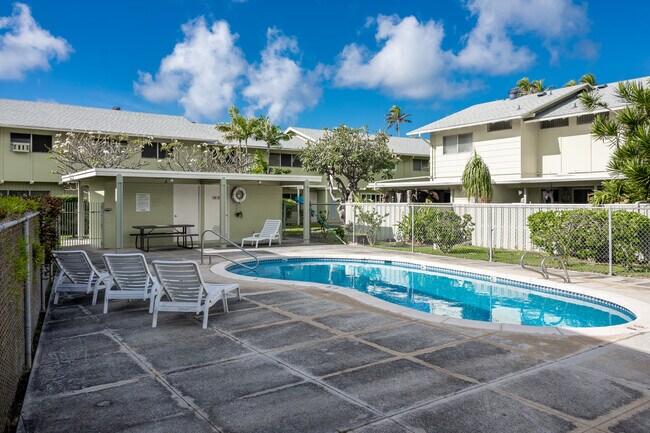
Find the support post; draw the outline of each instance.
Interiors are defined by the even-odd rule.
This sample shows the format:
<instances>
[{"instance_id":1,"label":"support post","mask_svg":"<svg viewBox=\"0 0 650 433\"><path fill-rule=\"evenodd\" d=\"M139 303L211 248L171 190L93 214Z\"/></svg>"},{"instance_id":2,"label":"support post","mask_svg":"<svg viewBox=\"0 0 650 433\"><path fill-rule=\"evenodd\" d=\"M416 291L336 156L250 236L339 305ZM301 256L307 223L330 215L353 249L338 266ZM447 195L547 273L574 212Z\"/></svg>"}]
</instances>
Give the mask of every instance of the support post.
<instances>
[{"instance_id":1,"label":"support post","mask_svg":"<svg viewBox=\"0 0 650 433\"><path fill-rule=\"evenodd\" d=\"M115 217L116 235L116 250L119 252L123 247L123 238L124 236L123 229L123 175L122 174L116 174L116 213Z\"/></svg>"},{"instance_id":2,"label":"support post","mask_svg":"<svg viewBox=\"0 0 650 433\"><path fill-rule=\"evenodd\" d=\"M32 255L30 237L30 230L29 230L31 219L27 219L23 224L23 236L25 244L27 258L26 269L26 279L24 283L24 325L25 357L25 366L30 369L32 365L32 327L31 304L32 268Z\"/></svg>"},{"instance_id":3,"label":"support post","mask_svg":"<svg viewBox=\"0 0 650 433\"><path fill-rule=\"evenodd\" d=\"M414 214L414 205L412 202L410 205L410 211L411 231L411 252L414 253L414 229L415 225Z\"/></svg>"},{"instance_id":4,"label":"support post","mask_svg":"<svg viewBox=\"0 0 650 433\"><path fill-rule=\"evenodd\" d=\"M303 191L303 244L310 244L310 192L309 180L304 180Z\"/></svg>"},{"instance_id":5,"label":"support post","mask_svg":"<svg viewBox=\"0 0 650 433\"><path fill-rule=\"evenodd\" d=\"M608 259L608 275L611 276L613 275L613 236L612 231L613 233L612 226L612 210L611 205L608 209L608 246L609 250Z\"/></svg>"},{"instance_id":6,"label":"support post","mask_svg":"<svg viewBox=\"0 0 650 433\"><path fill-rule=\"evenodd\" d=\"M82 239L85 233L85 219L84 196L83 187L81 183L77 181L77 238Z\"/></svg>"},{"instance_id":7,"label":"support post","mask_svg":"<svg viewBox=\"0 0 650 433\"><path fill-rule=\"evenodd\" d=\"M226 178L222 177L220 180L220 197L219 206L220 210L219 227L219 234L224 237L228 238L228 217L227 213L228 197L228 186ZM220 238L220 245L223 242Z\"/></svg>"}]
</instances>

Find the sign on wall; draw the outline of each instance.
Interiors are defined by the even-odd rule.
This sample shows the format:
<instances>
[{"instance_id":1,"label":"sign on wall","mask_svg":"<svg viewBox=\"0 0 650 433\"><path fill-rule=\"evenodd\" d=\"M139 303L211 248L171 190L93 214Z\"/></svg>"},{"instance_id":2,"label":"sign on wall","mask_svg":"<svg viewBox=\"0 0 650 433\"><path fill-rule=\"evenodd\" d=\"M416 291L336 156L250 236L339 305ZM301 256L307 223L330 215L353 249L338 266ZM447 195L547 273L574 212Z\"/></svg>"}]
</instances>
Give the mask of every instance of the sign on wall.
<instances>
[{"instance_id":1,"label":"sign on wall","mask_svg":"<svg viewBox=\"0 0 650 433\"><path fill-rule=\"evenodd\" d=\"M148 193L136 193L136 212L150 212L150 194Z\"/></svg>"}]
</instances>

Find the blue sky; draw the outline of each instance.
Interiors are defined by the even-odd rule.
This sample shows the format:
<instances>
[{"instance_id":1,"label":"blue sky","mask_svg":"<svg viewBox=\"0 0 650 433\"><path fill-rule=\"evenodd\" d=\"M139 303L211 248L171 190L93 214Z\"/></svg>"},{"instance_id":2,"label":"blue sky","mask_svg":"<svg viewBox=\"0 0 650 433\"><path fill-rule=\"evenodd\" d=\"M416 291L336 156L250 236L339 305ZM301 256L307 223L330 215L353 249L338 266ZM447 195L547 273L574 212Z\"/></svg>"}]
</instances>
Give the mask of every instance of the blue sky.
<instances>
[{"instance_id":1,"label":"blue sky","mask_svg":"<svg viewBox=\"0 0 650 433\"><path fill-rule=\"evenodd\" d=\"M55 102L107 108L117 105L129 110L184 115L193 120L210 123L227 120L226 107L236 103L246 114L267 115L283 126L330 127L343 123L353 126L369 126L372 131L384 127L383 116L394 103L413 116L410 130L473 104L506 97L508 89L521 77L544 78L547 84L559 86L588 72L595 73L599 83L650 75L650 59L644 21L650 10L647 1L505 0L387 1L244 1L140 0L103 2L26 0L22 3L0 2L0 97Z\"/></svg>"}]
</instances>

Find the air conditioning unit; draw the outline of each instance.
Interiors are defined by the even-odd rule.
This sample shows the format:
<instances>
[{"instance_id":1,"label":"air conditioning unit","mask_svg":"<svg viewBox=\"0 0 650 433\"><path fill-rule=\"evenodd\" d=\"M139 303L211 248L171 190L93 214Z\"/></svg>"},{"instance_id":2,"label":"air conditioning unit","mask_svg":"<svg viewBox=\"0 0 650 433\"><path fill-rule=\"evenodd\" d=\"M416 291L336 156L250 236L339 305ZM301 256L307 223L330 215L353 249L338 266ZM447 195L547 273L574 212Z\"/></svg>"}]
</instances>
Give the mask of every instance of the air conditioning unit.
<instances>
[{"instance_id":1,"label":"air conditioning unit","mask_svg":"<svg viewBox=\"0 0 650 433\"><path fill-rule=\"evenodd\" d=\"M30 152L30 143L16 142L12 142L12 151L15 152L21 152L26 153Z\"/></svg>"}]
</instances>

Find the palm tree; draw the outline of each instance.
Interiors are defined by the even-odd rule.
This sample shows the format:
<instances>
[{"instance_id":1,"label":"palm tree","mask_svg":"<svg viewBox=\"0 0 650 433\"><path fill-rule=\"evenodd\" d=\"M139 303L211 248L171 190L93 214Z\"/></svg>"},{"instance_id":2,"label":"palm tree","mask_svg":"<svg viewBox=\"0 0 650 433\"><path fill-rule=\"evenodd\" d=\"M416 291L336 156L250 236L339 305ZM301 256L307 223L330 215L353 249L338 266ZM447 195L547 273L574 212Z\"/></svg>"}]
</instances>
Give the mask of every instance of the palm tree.
<instances>
[{"instance_id":1,"label":"palm tree","mask_svg":"<svg viewBox=\"0 0 650 433\"><path fill-rule=\"evenodd\" d=\"M582 84L588 84L594 87L597 86L597 82L594 74L592 73L586 73L580 78L579 83Z\"/></svg>"},{"instance_id":2,"label":"palm tree","mask_svg":"<svg viewBox=\"0 0 650 433\"><path fill-rule=\"evenodd\" d=\"M517 81L516 86L522 94L528 94L530 93L531 85L530 81L528 77L522 77L521 79Z\"/></svg>"},{"instance_id":3,"label":"palm tree","mask_svg":"<svg viewBox=\"0 0 650 433\"><path fill-rule=\"evenodd\" d=\"M573 78L563 85L563 87L569 87L576 86L578 84Z\"/></svg>"},{"instance_id":4,"label":"palm tree","mask_svg":"<svg viewBox=\"0 0 650 433\"><path fill-rule=\"evenodd\" d=\"M544 79L538 79L540 80L535 80L530 83L530 94L543 92L549 87L544 85Z\"/></svg>"},{"instance_id":5,"label":"palm tree","mask_svg":"<svg viewBox=\"0 0 650 433\"><path fill-rule=\"evenodd\" d=\"M474 197L477 202L487 203L491 202L493 193L491 175L488 167L480 156L474 150L474 154L468 161L463 172L462 179L462 185L467 194L468 198Z\"/></svg>"},{"instance_id":6,"label":"palm tree","mask_svg":"<svg viewBox=\"0 0 650 433\"><path fill-rule=\"evenodd\" d=\"M411 123L410 119L407 118L411 116L411 114L403 113L401 112L401 108L395 105L390 108L389 112L385 116L385 121L387 124L387 130L394 126L395 127L399 137L400 135L400 125L403 123Z\"/></svg>"},{"instance_id":7,"label":"palm tree","mask_svg":"<svg viewBox=\"0 0 650 433\"><path fill-rule=\"evenodd\" d=\"M270 162L271 147L280 147L282 141L288 141L293 137L294 133L292 132L285 132L277 125L272 123L268 117L260 116L257 121L257 128L255 129L254 138L265 142L267 146L267 162ZM271 172L270 163L267 167L267 174Z\"/></svg>"},{"instance_id":8,"label":"palm tree","mask_svg":"<svg viewBox=\"0 0 650 433\"><path fill-rule=\"evenodd\" d=\"M253 117L248 119L241 115L240 110L234 105L227 110L232 121L219 123L215 127L218 131L224 133L224 138L228 141L238 141L240 149L243 141L246 152L248 140L254 136L257 127L258 119Z\"/></svg>"}]
</instances>

